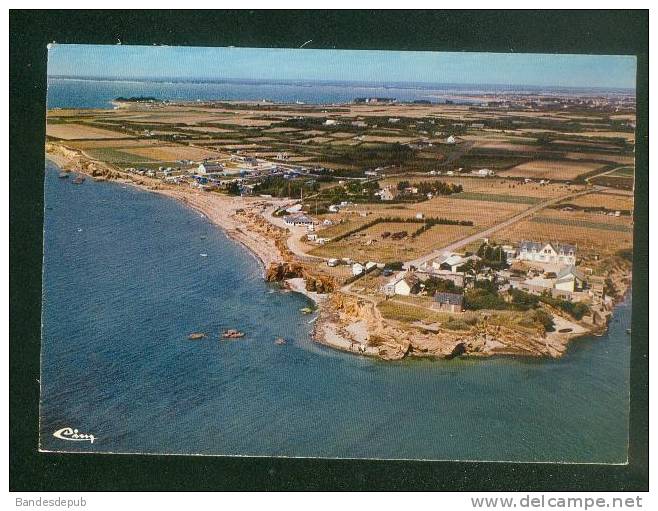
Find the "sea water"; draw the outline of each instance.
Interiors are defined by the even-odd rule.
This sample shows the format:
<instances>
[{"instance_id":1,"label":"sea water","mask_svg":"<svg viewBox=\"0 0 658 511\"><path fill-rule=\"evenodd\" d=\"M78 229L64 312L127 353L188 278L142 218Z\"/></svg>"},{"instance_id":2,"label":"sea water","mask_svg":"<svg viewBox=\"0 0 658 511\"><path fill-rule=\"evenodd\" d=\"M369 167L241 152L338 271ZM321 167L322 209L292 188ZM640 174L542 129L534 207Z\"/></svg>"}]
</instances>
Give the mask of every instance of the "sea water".
<instances>
[{"instance_id":1,"label":"sea water","mask_svg":"<svg viewBox=\"0 0 658 511\"><path fill-rule=\"evenodd\" d=\"M182 101L210 100L251 101L266 100L285 103L300 102L314 104L349 103L358 98L374 97L396 99L400 101L428 101L434 103L444 103L449 100L455 103L469 104L482 102L475 95L508 92L521 94L570 95L595 94L600 95L633 94L633 90L621 89L593 89L554 87L447 84L336 82L317 81L231 80L205 82L81 79L50 77L48 81L48 108L111 108L113 100L119 97L152 97L163 100Z\"/></svg>"},{"instance_id":2,"label":"sea water","mask_svg":"<svg viewBox=\"0 0 658 511\"><path fill-rule=\"evenodd\" d=\"M43 328L40 425L41 449L59 451L424 459L583 462L625 462L627 455L629 391L630 300L618 305L606 335L575 340L564 357L558 360L505 357L481 359L379 361L331 350L311 342L311 317L299 311L310 304L303 295L283 291L263 281L261 267L252 255L199 214L172 199L124 185L87 179L82 186L58 177L58 168L48 163L45 181ZM67 426L95 436L94 442L61 440L52 434ZM247 337L233 341L220 340L220 333L229 327L244 330ZM187 340L189 332L206 332L205 340ZM279 335L289 341L284 345L273 344Z\"/></svg>"}]
</instances>

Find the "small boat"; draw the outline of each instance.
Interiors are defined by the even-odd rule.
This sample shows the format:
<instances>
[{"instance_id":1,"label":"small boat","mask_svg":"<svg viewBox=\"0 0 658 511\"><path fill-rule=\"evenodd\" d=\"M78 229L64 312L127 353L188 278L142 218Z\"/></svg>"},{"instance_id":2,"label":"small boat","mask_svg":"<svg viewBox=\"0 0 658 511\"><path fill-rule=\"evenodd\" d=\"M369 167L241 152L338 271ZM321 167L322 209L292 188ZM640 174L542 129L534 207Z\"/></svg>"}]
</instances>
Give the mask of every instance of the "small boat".
<instances>
[{"instance_id":1,"label":"small boat","mask_svg":"<svg viewBox=\"0 0 658 511\"><path fill-rule=\"evenodd\" d=\"M68 179L70 174L66 172L62 172L57 176L61 179Z\"/></svg>"},{"instance_id":2,"label":"small boat","mask_svg":"<svg viewBox=\"0 0 658 511\"><path fill-rule=\"evenodd\" d=\"M280 337L273 342L277 345L282 345L286 344L286 340L284 338Z\"/></svg>"},{"instance_id":3,"label":"small boat","mask_svg":"<svg viewBox=\"0 0 658 511\"><path fill-rule=\"evenodd\" d=\"M84 183L85 179L86 178L82 176L78 176L71 182L74 184L80 184Z\"/></svg>"},{"instance_id":4,"label":"small boat","mask_svg":"<svg viewBox=\"0 0 658 511\"><path fill-rule=\"evenodd\" d=\"M200 253L200 256L202 257L206 257L209 255L206 253Z\"/></svg>"},{"instance_id":5,"label":"small boat","mask_svg":"<svg viewBox=\"0 0 658 511\"><path fill-rule=\"evenodd\" d=\"M303 307L305 308L301 308L300 311L301 312L304 314L311 314L313 311L314 310L309 307Z\"/></svg>"},{"instance_id":6,"label":"small boat","mask_svg":"<svg viewBox=\"0 0 658 511\"><path fill-rule=\"evenodd\" d=\"M222 337L226 339L232 339L241 338L245 336L245 333L234 329L227 329L222 335Z\"/></svg>"},{"instance_id":7,"label":"small boat","mask_svg":"<svg viewBox=\"0 0 658 511\"><path fill-rule=\"evenodd\" d=\"M206 334L201 332L200 332L189 333L188 338L190 340L198 340L206 337Z\"/></svg>"},{"instance_id":8,"label":"small boat","mask_svg":"<svg viewBox=\"0 0 658 511\"><path fill-rule=\"evenodd\" d=\"M626 328L626 333L629 335L631 335L632 332L630 328L628 328L627 330Z\"/></svg>"}]
</instances>

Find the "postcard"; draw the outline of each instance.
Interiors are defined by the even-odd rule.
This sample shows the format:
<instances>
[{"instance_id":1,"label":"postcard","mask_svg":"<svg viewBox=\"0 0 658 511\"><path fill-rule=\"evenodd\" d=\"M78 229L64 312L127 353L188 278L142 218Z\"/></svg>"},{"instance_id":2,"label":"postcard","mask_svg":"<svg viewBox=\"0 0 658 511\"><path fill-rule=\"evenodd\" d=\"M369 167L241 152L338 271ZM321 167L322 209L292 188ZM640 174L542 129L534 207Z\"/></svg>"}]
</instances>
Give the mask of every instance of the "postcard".
<instances>
[{"instance_id":1,"label":"postcard","mask_svg":"<svg viewBox=\"0 0 658 511\"><path fill-rule=\"evenodd\" d=\"M49 47L47 111L40 423L40 450L54 452L624 464L628 459L635 151L635 57L622 56L64 45Z\"/></svg>"}]
</instances>

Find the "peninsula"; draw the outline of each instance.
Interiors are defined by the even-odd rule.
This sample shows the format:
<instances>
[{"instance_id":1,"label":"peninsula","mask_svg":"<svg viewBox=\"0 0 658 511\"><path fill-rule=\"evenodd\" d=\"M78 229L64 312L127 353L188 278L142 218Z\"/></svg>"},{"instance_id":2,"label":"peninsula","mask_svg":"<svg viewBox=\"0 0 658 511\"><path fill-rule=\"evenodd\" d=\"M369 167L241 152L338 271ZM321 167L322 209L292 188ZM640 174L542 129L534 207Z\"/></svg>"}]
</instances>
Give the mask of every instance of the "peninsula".
<instances>
[{"instance_id":1,"label":"peninsula","mask_svg":"<svg viewBox=\"0 0 658 511\"><path fill-rule=\"evenodd\" d=\"M572 338L604 331L615 303L630 286L632 262L635 98L623 94L570 96L513 93L469 97L467 103L399 102L393 98L356 98L352 103L325 105L214 101L161 101L154 98L118 98L111 109L55 109L48 111L46 153L62 170L81 173L103 180L117 180L180 200L200 212L256 255L263 267L263 277L304 293L317 303L314 340L337 349L381 358L513 355L561 357Z\"/></svg>"}]
</instances>

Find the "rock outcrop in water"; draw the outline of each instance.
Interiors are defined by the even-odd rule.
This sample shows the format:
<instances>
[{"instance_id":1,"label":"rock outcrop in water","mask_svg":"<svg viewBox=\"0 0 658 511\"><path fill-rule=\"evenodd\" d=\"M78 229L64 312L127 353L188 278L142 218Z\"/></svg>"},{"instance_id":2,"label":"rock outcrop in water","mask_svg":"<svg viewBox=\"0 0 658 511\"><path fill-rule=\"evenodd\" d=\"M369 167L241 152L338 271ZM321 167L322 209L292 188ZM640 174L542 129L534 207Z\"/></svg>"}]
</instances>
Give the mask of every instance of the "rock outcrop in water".
<instances>
[{"instance_id":1,"label":"rock outcrop in water","mask_svg":"<svg viewBox=\"0 0 658 511\"><path fill-rule=\"evenodd\" d=\"M408 356L450 359L461 356L519 355L537 357L560 357L566 349L570 335L546 335L540 330L523 332L485 321L478 321L464 330L454 331L434 325L427 325L419 322L410 324L382 317L376 302L342 292L334 292L323 317L316 326L315 336L318 341L344 349L344 345L360 345L369 354L388 360L396 360ZM356 329L361 335L354 335Z\"/></svg>"}]
</instances>

